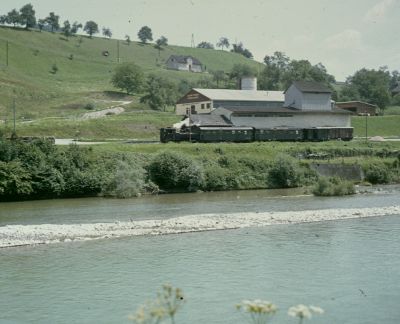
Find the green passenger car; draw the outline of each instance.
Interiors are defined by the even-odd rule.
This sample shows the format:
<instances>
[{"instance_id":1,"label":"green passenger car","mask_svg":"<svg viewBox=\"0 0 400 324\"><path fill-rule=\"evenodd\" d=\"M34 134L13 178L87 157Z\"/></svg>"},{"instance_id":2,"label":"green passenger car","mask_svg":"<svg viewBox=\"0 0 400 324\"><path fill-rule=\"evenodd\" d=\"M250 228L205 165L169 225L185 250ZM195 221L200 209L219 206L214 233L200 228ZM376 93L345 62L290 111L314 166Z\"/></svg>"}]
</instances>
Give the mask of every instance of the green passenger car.
<instances>
[{"instance_id":1,"label":"green passenger car","mask_svg":"<svg viewBox=\"0 0 400 324\"><path fill-rule=\"evenodd\" d=\"M303 139L303 130L301 129L287 128L278 128L280 129L274 128L276 129L255 129L254 132L255 141L302 141Z\"/></svg>"},{"instance_id":2,"label":"green passenger car","mask_svg":"<svg viewBox=\"0 0 400 324\"><path fill-rule=\"evenodd\" d=\"M250 142L254 141L253 133L253 128L249 127L199 127L199 141L202 142Z\"/></svg>"}]
</instances>

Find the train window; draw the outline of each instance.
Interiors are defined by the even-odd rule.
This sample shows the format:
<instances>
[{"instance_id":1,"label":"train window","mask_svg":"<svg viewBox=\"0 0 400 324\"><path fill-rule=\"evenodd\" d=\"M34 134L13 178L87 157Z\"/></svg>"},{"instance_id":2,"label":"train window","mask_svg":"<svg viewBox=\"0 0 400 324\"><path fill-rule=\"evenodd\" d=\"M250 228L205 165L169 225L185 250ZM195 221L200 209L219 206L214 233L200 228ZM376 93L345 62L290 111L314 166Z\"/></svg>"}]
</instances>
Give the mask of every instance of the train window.
<instances>
[{"instance_id":1,"label":"train window","mask_svg":"<svg viewBox=\"0 0 400 324\"><path fill-rule=\"evenodd\" d=\"M244 131L244 134L247 134L247 131Z\"/></svg>"},{"instance_id":2,"label":"train window","mask_svg":"<svg viewBox=\"0 0 400 324\"><path fill-rule=\"evenodd\" d=\"M235 131L232 131L232 134L235 134Z\"/></svg>"}]
</instances>

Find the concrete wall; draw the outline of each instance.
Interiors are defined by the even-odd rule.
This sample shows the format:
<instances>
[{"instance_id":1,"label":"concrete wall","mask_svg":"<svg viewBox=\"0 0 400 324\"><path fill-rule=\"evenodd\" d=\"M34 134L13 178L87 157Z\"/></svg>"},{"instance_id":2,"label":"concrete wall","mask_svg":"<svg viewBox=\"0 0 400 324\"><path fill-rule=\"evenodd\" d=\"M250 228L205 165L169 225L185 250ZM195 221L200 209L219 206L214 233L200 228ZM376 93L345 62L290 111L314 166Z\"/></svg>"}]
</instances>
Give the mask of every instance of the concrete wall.
<instances>
[{"instance_id":1,"label":"concrete wall","mask_svg":"<svg viewBox=\"0 0 400 324\"><path fill-rule=\"evenodd\" d=\"M329 114L325 113L321 114L315 113L308 113L306 114L297 114L289 115L292 117L243 117L232 115L231 114L230 119L235 126L249 126L259 128L290 127L297 128L326 127L351 127L350 115L334 114Z\"/></svg>"},{"instance_id":2,"label":"concrete wall","mask_svg":"<svg viewBox=\"0 0 400 324\"><path fill-rule=\"evenodd\" d=\"M191 114L206 114L210 113L213 108L212 102L210 101L205 101L201 102L180 104L176 104L176 114L179 115L188 115L188 109L191 110ZM207 108L207 104L209 104L210 108Z\"/></svg>"},{"instance_id":3,"label":"concrete wall","mask_svg":"<svg viewBox=\"0 0 400 324\"><path fill-rule=\"evenodd\" d=\"M362 168L358 165L337 164L323 163L314 163L310 166L320 175L328 177L339 177L343 179L355 181L362 181L364 178L364 174Z\"/></svg>"}]
</instances>

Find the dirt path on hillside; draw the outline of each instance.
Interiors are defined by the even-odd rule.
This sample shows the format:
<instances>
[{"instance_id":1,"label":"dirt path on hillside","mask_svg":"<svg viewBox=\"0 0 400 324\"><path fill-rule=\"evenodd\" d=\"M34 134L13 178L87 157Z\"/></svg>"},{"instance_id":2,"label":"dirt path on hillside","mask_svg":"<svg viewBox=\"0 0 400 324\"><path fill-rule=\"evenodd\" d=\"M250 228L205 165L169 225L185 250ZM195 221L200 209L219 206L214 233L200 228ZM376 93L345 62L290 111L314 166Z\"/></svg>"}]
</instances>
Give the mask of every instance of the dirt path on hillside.
<instances>
[{"instance_id":1,"label":"dirt path on hillside","mask_svg":"<svg viewBox=\"0 0 400 324\"><path fill-rule=\"evenodd\" d=\"M79 119L81 120L96 119L104 117L108 115L117 115L122 113L126 110L122 107L131 103L133 101L119 101L118 104L113 106L106 109L101 110L92 112L89 112L82 115Z\"/></svg>"}]
</instances>

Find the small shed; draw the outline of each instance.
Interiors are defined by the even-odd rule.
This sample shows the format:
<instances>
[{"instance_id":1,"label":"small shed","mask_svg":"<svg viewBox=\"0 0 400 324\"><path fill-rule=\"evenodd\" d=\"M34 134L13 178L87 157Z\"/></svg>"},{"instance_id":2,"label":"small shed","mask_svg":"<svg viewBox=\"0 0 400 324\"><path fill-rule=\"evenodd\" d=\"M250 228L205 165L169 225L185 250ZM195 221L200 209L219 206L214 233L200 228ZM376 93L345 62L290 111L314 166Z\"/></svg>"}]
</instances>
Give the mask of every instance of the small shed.
<instances>
[{"instance_id":1,"label":"small shed","mask_svg":"<svg viewBox=\"0 0 400 324\"><path fill-rule=\"evenodd\" d=\"M360 101L350 101L346 102L337 102L336 105L337 108L349 111L355 115L363 115L368 114L371 116L376 116L378 111L378 106L368 103Z\"/></svg>"},{"instance_id":2,"label":"small shed","mask_svg":"<svg viewBox=\"0 0 400 324\"><path fill-rule=\"evenodd\" d=\"M190 56L171 55L166 62L166 64L167 68L175 70L183 71L187 71L199 73L203 72L203 70L202 63L197 59L191 56Z\"/></svg>"}]
</instances>

